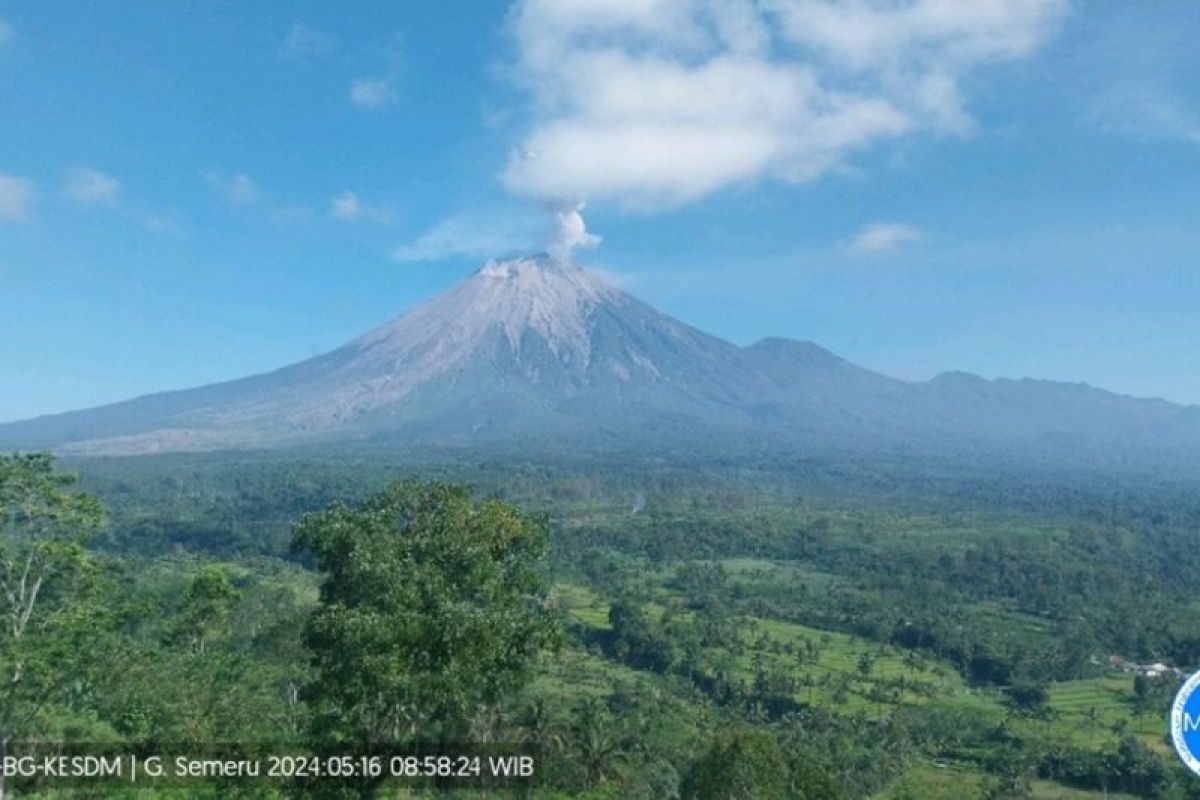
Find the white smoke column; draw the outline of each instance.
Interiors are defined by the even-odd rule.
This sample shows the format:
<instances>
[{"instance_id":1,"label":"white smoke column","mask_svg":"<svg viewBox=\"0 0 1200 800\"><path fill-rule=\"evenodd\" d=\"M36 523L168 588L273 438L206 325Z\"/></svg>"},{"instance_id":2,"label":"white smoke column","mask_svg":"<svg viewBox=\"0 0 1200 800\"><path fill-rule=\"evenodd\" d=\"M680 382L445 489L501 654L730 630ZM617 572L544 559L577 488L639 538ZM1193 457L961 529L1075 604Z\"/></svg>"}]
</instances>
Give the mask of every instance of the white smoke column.
<instances>
[{"instance_id":1,"label":"white smoke column","mask_svg":"<svg viewBox=\"0 0 1200 800\"><path fill-rule=\"evenodd\" d=\"M600 243L601 237L588 232L581 212L584 207L584 203L576 203L554 209L555 226L547 242L547 251L554 260L561 263L570 263L573 251L578 248L592 248Z\"/></svg>"}]
</instances>

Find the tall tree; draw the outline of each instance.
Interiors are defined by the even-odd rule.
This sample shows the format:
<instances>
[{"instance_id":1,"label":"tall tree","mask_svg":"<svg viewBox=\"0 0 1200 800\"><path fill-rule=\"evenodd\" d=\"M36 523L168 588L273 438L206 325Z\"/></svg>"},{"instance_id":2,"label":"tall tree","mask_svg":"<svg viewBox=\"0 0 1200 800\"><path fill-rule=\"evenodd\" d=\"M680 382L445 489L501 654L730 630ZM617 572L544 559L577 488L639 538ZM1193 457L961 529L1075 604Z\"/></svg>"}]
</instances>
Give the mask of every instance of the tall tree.
<instances>
[{"instance_id":1,"label":"tall tree","mask_svg":"<svg viewBox=\"0 0 1200 800\"><path fill-rule=\"evenodd\" d=\"M88 589L93 585L94 569L84 545L102 523L103 511L96 499L72 489L76 477L56 470L49 454L0 455L0 682L0 758L9 755L16 741L47 731L41 717L76 676L72 670L83 640L95 627L96 606L88 602ZM0 776L0 799L6 789Z\"/></svg>"},{"instance_id":2,"label":"tall tree","mask_svg":"<svg viewBox=\"0 0 1200 800\"><path fill-rule=\"evenodd\" d=\"M471 721L525 682L538 652L560 640L557 624L545 601L547 588L538 569L548 544L547 523L500 501L474 502L465 487L401 481L356 508L340 504L303 518L294 535L294 549L311 555L323 576L319 605L307 623L305 634L315 673L304 694L312 708L313 734L316 742L371 746L457 740L466 734Z\"/></svg>"},{"instance_id":3,"label":"tall tree","mask_svg":"<svg viewBox=\"0 0 1200 800\"><path fill-rule=\"evenodd\" d=\"M180 613L173 632L176 638L184 642L197 653L203 655L210 640L223 634L237 601L237 592L225 570L216 565L205 565L197 572L185 593Z\"/></svg>"}]
</instances>

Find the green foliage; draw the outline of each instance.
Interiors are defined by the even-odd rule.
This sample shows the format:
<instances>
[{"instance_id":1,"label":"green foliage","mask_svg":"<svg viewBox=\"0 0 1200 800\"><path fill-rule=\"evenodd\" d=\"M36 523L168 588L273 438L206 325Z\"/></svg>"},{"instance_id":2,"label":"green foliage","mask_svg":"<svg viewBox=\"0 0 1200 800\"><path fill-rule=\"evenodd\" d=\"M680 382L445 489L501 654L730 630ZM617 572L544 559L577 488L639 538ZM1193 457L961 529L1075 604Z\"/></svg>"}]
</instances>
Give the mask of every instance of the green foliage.
<instances>
[{"instance_id":1,"label":"green foliage","mask_svg":"<svg viewBox=\"0 0 1200 800\"><path fill-rule=\"evenodd\" d=\"M102 509L93 498L72 490L73 476L57 471L50 455L0 456L0 686L0 756L8 756L17 742L26 750L56 735L53 710L70 704L72 688L84 688L89 669L74 666L78 654L86 650L105 624L105 612L96 600L99 578L84 545L101 525ZM4 790L4 779L0 777L0 795Z\"/></svg>"},{"instance_id":2,"label":"green foliage","mask_svg":"<svg viewBox=\"0 0 1200 800\"><path fill-rule=\"evenodd\" d=\"M1007 696L1014 707L1026 713L1038 713L1044 711L1049 700L1049 694L1048 687L1043 683L1030 680L1020 680L1009 687Z\"/></svg>"},{"instance_id":3,"label":"green foliage","mask_svg":"<svg viewBox=\"0 0 1200 800\"><path fill-rule=\"evenodd\" d=\"M609 710L596 699L585 701L575 715L575 722L572 727L570 740L579 764L582 784L586 789L606 782L617 775L622 762L626 757L626 743L622 740L621 733Z\"/></svg>"},{"instance_id":4,"label":"green foliage","mask_svg":"<svg viewBox=\"0 0 1200 800\"><path fill-rule=\"evenodd\" d=\"M897 474L877 465L632 464L619 458L580 465L448 462L421 464L423 475L471 481L490 502L441 484L390 484L394 463L221 455L78 462L87 482L111 506L110 523L86 543L54 536L64 569L45 582L32 618L46 624L17 648L38 675L23 687L30 729L59 741L282 743L295 750L356 748L359 743L518 742L540 756L532 797L673 797L704 775L709 786L749 781L740 764L764 758L787 775L758 796L842 798L1099 797L1198 797L1200 790L1163 747L1161 716L1176 680L1141 680L1107 669L1108 655L1189 667L1200 663L1191 584L1200 562L1200 502L1163 484L1115 486L1002 476ZM89 535L95 525L53 509L54 491L82 499L62 477L40 496L33 475L56 475L46 456L4 463L10 492L41 498L59 533ZM7 503L3 552L10 562L31 539L15 521L36 518ZM770 739L778 760L755 745L716 745L736 732ZM553 618L562 612L567 645L551 658L532 658L555 640ZM196 795L227 796L229 785L194 786ZM303 519L289 556L286 543L296 518L342 501ZM519 513L508 502L550 514Z\"/></svg>"},{"instance_id":5,"label":"green foliage","mask_svg":"<svg viewBox=\"0 0 1200 800\"><path fill-rule=\"evenodd\" d=\"M405 482L394 485L357 507L341 505L305 517L295 532L295 549L310 554L323 577L319 606L306 625L305 640L312 653L315 675L303 694L313 709L313 732L316 739L367 745L453 739L466 733L472 721L527 681L536 656L559 641L555 621L545 605L545 585L537 567L547 548L546 523L499 501L473 502L465 487Z\"/></svg>"},{"instance_id":6,"label":"green foliage","mask_svg":"<svg viewBox=\"0 0 1200 800\"><path fill-rule=\"evenodd\" d=\"M75 477L55 470L52 457L43 454L0 456L0 670L6 690L0 696L0 749L17 736L37 731L37 716L41 706L63 690L69 678L69 657L73 648L83 644L101 612L91 601L97 580L93 562L83 547L102 523L102 508L92 497L71 490Z\"/></svg>"},{"instance_id":7,"label":"green foliage","mask_svg":"<svg viewBox=\"0 0 1200 800\"><path fill-rule=\"evenodd\" d=\"M294 569L285 571L261 563L255 571L229 564L199 564L184 559L124 565L106 600L121 619L120 631L103 641L103 650L95 655L105 666L94 696L96 710L126 741L149 747L178 743L251 742L278 742L300 747L307 727L307 711L299 697L299 688L309 677L301 637L303 618L310 607L308 577Z\"/></svg>"},{"instance_id":8,"label":"green foliage","mask_svg":"<svg viewBox=\"0 0 1200 800\"><path fill-rule=\"evenodd\" d=\"M705 754L692 766L683 783L682 797L697 800L727 800L731 798L753 798L818 797L791 786L791 773L776 741L767 733L749 730L738 730L720 734Z\"/></svg>"},{"instance_id":9,"label":"green foliage","mask_svg":"<svg viewBox=\"0 0 1200 800\"><path fill-rule=\"evenodd\" d=\"M200 569L185 592L183 605L176 624L176 636L184 641L198 653L203 654L207 644L212 638L226 635L228 622L237 600L237 592L225 571L215 565L206 565Z\"/></svg>"}]
</instances>

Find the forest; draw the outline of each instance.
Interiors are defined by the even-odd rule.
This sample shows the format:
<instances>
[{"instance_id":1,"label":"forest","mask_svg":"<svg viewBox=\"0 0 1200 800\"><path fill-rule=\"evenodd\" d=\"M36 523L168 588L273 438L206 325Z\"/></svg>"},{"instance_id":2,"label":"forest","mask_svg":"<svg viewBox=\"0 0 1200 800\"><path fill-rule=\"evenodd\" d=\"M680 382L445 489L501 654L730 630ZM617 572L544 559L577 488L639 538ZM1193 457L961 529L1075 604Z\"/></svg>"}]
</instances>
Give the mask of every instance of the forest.
<instances>
[{"instance_id":1,"label":"forest","mask_svg":"<svg viewBox=\"0 0 1200 800\"><path fill-rule=\"evenodd\" d=\"M90 753L184 753L293 759L283 774L249 778L208 773L148 788L5 774L4 797L348 797L495 796L609 798L1199 798L1200 784L1175 760L1164 720L1174 690L1200 663L1194 575L1200 574L1200 497L1186 480L1108 477L858 462L655 460L386 459L362 455L205 455L63 460L35 454L0 457L0 677L0 756ZM493 781L469 771L397 775L377 765L432 753L464 765L514 753L532 758L533 774ZM373 765L332 775L327 766L342 758ZM323 774L304 770L305 758L319 759ZM1137 665L1164 664L1153 677Z\"/></svg>"}]
</instances>

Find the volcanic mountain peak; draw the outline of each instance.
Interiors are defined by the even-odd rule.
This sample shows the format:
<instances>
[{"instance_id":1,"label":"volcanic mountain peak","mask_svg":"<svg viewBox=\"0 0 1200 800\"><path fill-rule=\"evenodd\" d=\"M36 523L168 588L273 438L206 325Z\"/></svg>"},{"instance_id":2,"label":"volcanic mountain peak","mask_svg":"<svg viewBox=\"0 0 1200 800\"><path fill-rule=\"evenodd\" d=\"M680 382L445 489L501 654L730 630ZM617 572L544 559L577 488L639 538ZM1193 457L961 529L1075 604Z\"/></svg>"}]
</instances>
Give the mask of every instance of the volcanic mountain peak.
<instances>
[{"instance_id":1,"label":"volcanic mountain peak","mask_svg":"<svg viewBox=\"0 0 1200 800\"><path fill-rule=\"evenodd\" d=\"M592 273L542 255L504 260L489 261L470 278L399 318L372 331L354 343L363 350L394 358L421 352L423 361L445 368L473 354L480 346L489 346L491 333L500 331L513 351L519 350L523 336L531 332L541 338L556 356L572 355L584 364L590 356L589 317L596 306L615 299L621 294Z\"/></svg>"},{"instance_id":2,"label":"volcanic mountain peak","mask_svg":"<svg viewBox=\"0 0 1200 800\"><path fill-rule=\"evenodd\" d=\"M584 270L544 255L490 262L453 288L334 351L272 372L195 389L156 394L113 405L0 426L0 448L55 448L82 453L131 453L374 441L406 446L436 443L528 445L534 441L563 442L575 446L744 448L748 444L797 452L921 452L954 455L983 452L1109 458L1118 463L1139 453L1181 453L1200 459L1200 409L1126 398L1081 386L947 377L926 383L901 382L858 367L811 343L771 339L744 348L705 333L660 312Z\"/></svg>"}]
</instances>

